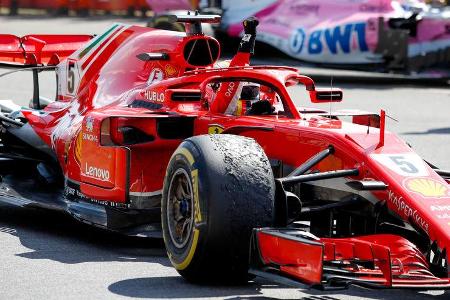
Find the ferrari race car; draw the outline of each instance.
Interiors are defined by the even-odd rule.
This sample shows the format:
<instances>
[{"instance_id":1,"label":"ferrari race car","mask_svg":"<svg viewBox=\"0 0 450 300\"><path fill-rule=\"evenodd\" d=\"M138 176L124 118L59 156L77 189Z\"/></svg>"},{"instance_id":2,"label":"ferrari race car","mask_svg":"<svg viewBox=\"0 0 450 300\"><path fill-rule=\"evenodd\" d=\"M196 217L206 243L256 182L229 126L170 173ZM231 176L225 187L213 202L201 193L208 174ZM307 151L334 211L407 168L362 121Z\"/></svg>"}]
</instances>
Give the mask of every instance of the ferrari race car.
<instances>
[{"instance_id":1,"label":"ferrari race car","mask_svg":"<svg viewBox=\"0 0 450 300\"><path fill-rule=\"evenodd\" d=\"M222 11L222 23L215 31L223 32L232 37L238 37L242 35L241 21L248 17L256 16L260 21L258 40L276 48L293 58L314 64L347 67L355 67L381 71L420 72L431 68L436 76L449 77L450 61L450 9L432 7L419 1L369 0L313 0L224 0L220 1L202 1L196 6L206 11L213 9ZM159 14L148 24L161 28L172 28L178 31L180 26L168 24L166 11L176 9L185 9L187 0L160 1L148 0L149 5Z\"/></svg>"},{"instance_id":2,"label":"ferrari race car","mask_svg":"<svg viewBox=\"0 0 450 300\"><path fill-rule=\"evenodd\" d=\"M449 171L440 170L424 161L401 139L385 129L385 113L375 114L354 111L347 115L353 122L342 122L343 113L301 108L300 104L337 102L344 98L341 89L317 89L314 81L290 67L268 66L251 66L249 62L254 46L258 21L252 17L244 22L244 34L238 51L229 64L217 66L221 46L216 40L202 33L201 22L219 22L220 16L185 15L172 18L185 24L187 33L116 24L94 38L90 36L0 35L0 57L4 66L30 69L36 80L42 70L56 69L58 88L56 102L40 102L38 84L30 108L23 108L1 101L1 165L0 200L13 205L60 210L85 223L130 235L163 237L170 261L182 276L192 282L245 282L250 274L289 284L306 284L317 288L345 287L351 284L391 288L441 289L450 288L447 250L450 245L449 217L450 201Z\"/></svg>"}]
</instances>

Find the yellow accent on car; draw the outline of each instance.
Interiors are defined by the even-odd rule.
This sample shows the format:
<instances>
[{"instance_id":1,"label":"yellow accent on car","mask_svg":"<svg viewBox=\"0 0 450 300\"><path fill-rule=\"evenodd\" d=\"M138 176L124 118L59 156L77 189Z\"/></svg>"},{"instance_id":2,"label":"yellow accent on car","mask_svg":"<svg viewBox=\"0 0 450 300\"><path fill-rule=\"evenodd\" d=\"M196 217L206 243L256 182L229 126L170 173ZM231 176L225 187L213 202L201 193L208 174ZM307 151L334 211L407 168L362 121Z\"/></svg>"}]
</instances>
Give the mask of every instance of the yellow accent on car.
<instances>
[{"instance_id":1,"label":"yellow accent on car","mask_svg":"<svg viewBox=\"0 0 450 300\"><path fill-rule=\"evenodd\" d=\"M169 64L168 65L167 64L165 68L166 74L166 75L170 77L175 75L177 73L177 69L173 65Z\"/></svg>"},{"instance_id":2,"label":"yellow accent on car","mask_svg":"<svg viewBox=\"0 0 450 300\"><path fill-rule=\"evenodd\" d=\"M208 128L208 133L211 134L219 134L223 132L224 130L224 128L222 126L218 125L210 125Z\"/></svg>"},{"instance_id":3,"label":"yellow accent on car","mask_svg":"<svg viewBox=\"0 0 450 300\"><path fill-rule=\"evenodd\" d=\"M187 268L191 262L195 253L198 241L199 235L199 231L198 229L194 229L192 243L189 251L188 254L184 260L180 263L175 262L172 258L170 254L169 256L169 260L170 259L173 266L178 270L183 270Z\"/></svg>"},{"instance_id":4,"label":"yellow accent on car","mask_svg":"<svg viewBox=\"0 0 450 300\"><path fill-rule=\"evenodd\" d=\"M175 155L180 154L186 157L186 158L191 166L193 165L195 161L193 157L193 156L188 149L184 148L180 148L179 150L178 148L174 154Z\"/></svg>"},{"instance_id":5,"label":"yellow accent on car","mask_svg":"<svg viewBox=\"0 0 450 300\"><path fill-rule=\"evenodd\" d=\"M438 181L433 179L423 178L415 178L409 179L406 183L406 187L410 190L414 192L418 193L425 197L443 197L447 196L448 189L445 185Z\"/></svg>"},{"instance_id":6,"label":"yellow accent on car","mask_svg":"<svg viewBox=\"0 0 450 300\"><path fill-rule=\"evenodd\" d=\"M191 243L189 251L186 257L182 262L179 263L175 262L169 252L169 258L173 266L178 270L183 270L187 268L191 262L194 256L197 247L200 231L194 227L193 232L192 243ZM194 224L201 223L202 219L200 208L199 196L198 181L198 170L196 169L191 171L192 184L194 201ZM174 154L175 155L180 154L185 156L191 166L193 165L195 161L193 155L188 149L184 148L178 148Z\"/></svg>"},{"instance_id":7,"label":"yellow accent on car","mask_svg":"<svg viewBox=\"0 0 450 300\"><path fill-rule=\"evenodd\" d=\"M243 101L239 100L237 102L237 106L235 114L236 116L240 116L242 115L243 107Z\"/></svg>"},{"instance_id":8,"label":"yellow accent on car","mask_svg":"<svg viewBox=\"0 0 450 300\"><path fill-rule=\"evenodd\" d=\"M198 186L198 171L197 169L191 171L192 183L194 202L194 218L195 224L199 224L202 220L202 217L200 209L199 195Z\"/></svg>"},{"instance_id":9,"label":"yellow accent on car","mask_svg":"<svg viewBox=\"0 0 450 300\"><path fill-rule=\"evenodd\" d=\"M77 136L75 142L75 157L79 164L81 162L82 152L82 132L80 131Z\"/></svg>"}]
</instances>

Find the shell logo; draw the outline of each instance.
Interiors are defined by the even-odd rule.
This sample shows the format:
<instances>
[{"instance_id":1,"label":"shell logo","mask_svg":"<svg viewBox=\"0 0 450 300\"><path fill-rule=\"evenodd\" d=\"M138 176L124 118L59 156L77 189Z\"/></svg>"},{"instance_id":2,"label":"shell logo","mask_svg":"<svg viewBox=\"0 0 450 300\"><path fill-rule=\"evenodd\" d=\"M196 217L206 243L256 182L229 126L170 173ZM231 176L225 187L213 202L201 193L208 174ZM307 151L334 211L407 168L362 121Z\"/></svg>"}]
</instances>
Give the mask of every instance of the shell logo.
<instances>
[{"instance_id":1,"label":"shell logo","mask_svg":"<svg viewBox=\"0 0 450 300\"><path fill-rule=\"evenodd\" d=\"M82 132L80 131L77 136L76 138L75 145L75 149L74 149L76 161L79 163L80 163L81 159L82 140Z\"/></svg>"},{"instance_id":2,"label":"shell logo","mask_svg":"<svg viewBox=\"0 0 450 300\"><path fill-rule=\"evenodd\" d=\"M438 198L450 196L448 193L449 191L448 187L442 183L436 180L428 178L409 178L405 183L405 187L409 190L417 193L425 197L431 197Z\"/></svg>"},{"instance_id":3,"label":"shell logo","mask_svg":"<svg viewBox=\"0 0 450 300\"><path fill-rule=\"evenodd\" d=\"M177 72L176 66L175 68L173 65L169 64L167 66L166 64L165 70L168 77L174 76Z\"/></svg>"}]
</instances>

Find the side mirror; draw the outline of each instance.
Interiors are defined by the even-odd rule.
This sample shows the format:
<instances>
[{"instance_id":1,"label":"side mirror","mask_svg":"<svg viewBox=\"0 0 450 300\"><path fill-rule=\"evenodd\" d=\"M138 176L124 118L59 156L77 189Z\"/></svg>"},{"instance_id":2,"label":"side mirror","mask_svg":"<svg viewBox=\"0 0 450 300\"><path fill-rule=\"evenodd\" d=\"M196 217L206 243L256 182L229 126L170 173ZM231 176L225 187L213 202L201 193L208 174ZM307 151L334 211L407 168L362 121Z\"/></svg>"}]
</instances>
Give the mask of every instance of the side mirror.
<instances>
[{"instance_id":1,"label":"side mirror","mask_svg":"<svg viewBox=\"0 0 450 300\"><path fill-rule=\"evenodd\" d=\"M341 102L343 98L343 92L342 90L337 88L329 89L317 89L310 91L310 96L312 104L313 103L324 103L337 102Z\"/></svg>"}]
</instances>

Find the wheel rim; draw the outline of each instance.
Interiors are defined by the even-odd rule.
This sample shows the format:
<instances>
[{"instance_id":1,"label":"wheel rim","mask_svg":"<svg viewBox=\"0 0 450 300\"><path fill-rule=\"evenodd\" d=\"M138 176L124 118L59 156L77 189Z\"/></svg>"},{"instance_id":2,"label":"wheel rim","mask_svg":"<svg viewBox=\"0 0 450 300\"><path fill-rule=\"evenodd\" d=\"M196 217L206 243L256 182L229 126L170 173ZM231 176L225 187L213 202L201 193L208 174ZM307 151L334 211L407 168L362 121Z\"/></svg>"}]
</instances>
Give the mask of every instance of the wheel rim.
<instances>
[{"instance_id":1,"label":"wheel rim","mask_svg":"<svg viewBox=\"0 0 450 300\"><path fill-rule=\"evenodd\" d=\"M173 244L178 248L182 248L189 242L193 226L193 198L192 187L189 175L185 170L180 168L172 176L168 190L167 206L166 211L169 234Z\"/></svg>"}]
</instances>

